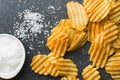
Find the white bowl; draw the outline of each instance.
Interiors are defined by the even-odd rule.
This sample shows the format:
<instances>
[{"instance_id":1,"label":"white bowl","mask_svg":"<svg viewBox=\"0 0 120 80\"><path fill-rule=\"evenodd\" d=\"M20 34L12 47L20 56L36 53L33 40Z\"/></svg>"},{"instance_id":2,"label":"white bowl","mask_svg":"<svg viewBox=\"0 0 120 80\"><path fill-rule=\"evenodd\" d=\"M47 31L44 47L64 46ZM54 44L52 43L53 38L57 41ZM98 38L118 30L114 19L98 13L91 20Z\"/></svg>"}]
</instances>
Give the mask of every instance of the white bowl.
<instances>
[{"instance_id":1,"label":"white bowl","mask_svg":"<svg viewBox=\"0 0 120 80\"><path fill-rule=\"evenodd\" d=\"M0 34L0 39L4 37L7 39L13 39L14 40L13 43L15 41L19 46L19 47L21 51L18 53L23 56L22 57L20 60L21 60L19 64L13 71L9 72L5 73L7 72L3 73L0 72L0 77L4 79L9 79L15 77L20 71L23 66L23 65L25 61L25 50L23 44L19 41L21 40L19 40L15 37L11 35L7 34ZM17 52L16 54L18 54ZM9 45L9 44L8 43L8 45ZM1 57L0 56L0 58L1 58Z\"/></svg>"}]
</instances>

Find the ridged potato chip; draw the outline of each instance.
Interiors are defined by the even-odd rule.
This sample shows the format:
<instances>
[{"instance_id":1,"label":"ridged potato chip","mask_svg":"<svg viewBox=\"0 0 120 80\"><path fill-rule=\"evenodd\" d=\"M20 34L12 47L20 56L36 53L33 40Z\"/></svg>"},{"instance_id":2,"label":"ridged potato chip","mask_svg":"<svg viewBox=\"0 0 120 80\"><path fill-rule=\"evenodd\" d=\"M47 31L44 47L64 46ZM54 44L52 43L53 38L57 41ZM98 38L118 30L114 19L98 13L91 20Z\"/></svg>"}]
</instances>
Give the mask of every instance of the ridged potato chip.
<instances>
[{"instance_id":1,"label":"ridged potato chip","mask_svg":"<svg viewBox=\"0 0 120 80\"><path fill-rule=\"evenodd\" d=\"M94 0L96 1L90 0L84 0L83 4L85 9L90 21L93 22L99 22L105 18L108 14L110 11L110 7L111 9L110 4L112 3L108 0Z\"/></svg>"},{"instance_id":2,"label":"ridged potato chip","mask_svg":"<svg viewBox=\"0 0 120 80\"><path fill-rule=\"evenodd\" d=\"M87 33L83 31L79 32L73 31L72 33L71 31L70 37L70 41L72 41L68 44L70 44L68 50L66 51L72 51L77 49L83 46L87 41Z\"/></svg>"},{"instance_id":3,"label":"ridged potato chip","mask_svg":"<svg viewBox=\"0 0 120 80\"><path fill-rule=\"evenodd\" d=\"M117 40L112 43L114 44L112 44L114 48L120 48L120 38L117 39Z\"/></svg>"},{"instance_id":4,"label":"ridged potato chip","mask_svg":"<svg viewBox=\"0 0 120 80\"><path fill-rule=\"evenodd\" d=\"M47 40L47 46L52 52L55 47L55 45L56 43L55 44L56 39L63 40L65 40L63 41L67 43L68 41L68 35L66 33L62 32L56 32L50 36Z\"/></svg>"},{"instance_id":5,"label":"ridged potato chip","mask_svg":"<svg viewBox=\"0 0 120 80\"><path fill-rule=\"evenodd\" d=\"M108 21L106 21L104 25L104 39L106 43L110 43L116 40L117 40L118 36L118 28L115 24L115 23Z\"/></svg>"},{"instance_id":6,"label":"ridged potato chip","mask_svg":"<svg viewBox=\"0 0 120 80\"><path fill-rule=\"evenodd\" d=\"M95 69L93 65L88 65L87 67L83 69L82 75L84 80L100 80L101 77L99 73L96 68Z\"/></svg>"},{"instance_id":7,"label":"ridged potato chip","mask_svg":"<svg viewBox=\"0 0 120 80\"><path fill-rule=\"evenodd\" d=\"M57 70L55 66L55 61L58 59L56 57L44 55L37 55L33 57L32 62L30 65L32 69L35 73L47 75L51 75L55 77L59 76L58 75L58 74Z\"/></svg>"},{"instance_id":8,"label":"ridged potato chip","mask_svg":"<svg viewBox=\"0 0 120 80\"><path fill-rule=\"evenodd\" d=\"M97 67L98 68L103 68L105 65L109 55L110 54L106 52L108 52L106 46L106 44L103 40L103 36L102 38L103 34L98 35L95 39L94 42L93 41L89 49L88 53L90 56L90 61L92 61L93 65Z\"/></svg>"},{"instance_id":9,"label":"ridged potato chip","mask_svg":"<svg viewBox=\"0 0 120 80\"><path fill-rule=\"evenodd\" d=\"M54 47L51 51L52 51L52 55L56 57L60 57L64 56L66 51L67 51L68 44L65 42L64 41L64 40L57 39L53 41L56 41L54 43L56 44L50 44L55 46Z\"/></svg>"},{"instance_id":10,"label":"ridged potato chip","mask_svg":"<svg viewBox=\"0 0 120 80\"><path fill-rule=\"evenodd\" d=\"M118 49L119 47L120 49L120 25L116 25L118 28L117 27L118 31L118 36L117 41L116 39L113 43L112 41L112 45L113 47Z\"/></svg>"},{"instance_id":11,"label":"ridged potato chip","mask_svg":"<svg viewBox=\"0 0 120 80\"><path fill-rule=\"evenodd\" d=\"M114 54L116 55L111 56L108 60L106 66L105 64L105 69L111 76L113 80L120 80L120 51L119 51Z\"/></svg>"},{"instance_id":12,"label":"ridged potato chip","mask_svg":"<svg viewBox=\"0 0 120 80\"><path fill-rule=\"evenodd\" d=\"M114 2L111 6L111 9L109 15L109 19L117 24L120 23L120 1L118 1Z\"/></svg>"},{"instance_id":13,"label":"ridged potato chip","mask_svg":"<svg viewBox=\"0 0 120 80\"><path fill-rule=\"evenodd\" d=\"M70 19L61 19L59 23L58 22L57 26L52 29L52 33L56 32L57 31L62 31L62 29L65 30L65 29L68 30L72 28L72 25ZM67 32L67 31L66 30L66 32Z\"/></svg>"},{"instance_id":14,"label":"ridged potato chip","mask_svg":"<svg viewBox=\"0 0 120 80\"><path fill-rule=\"evenodd\" d=\"M43 67L44 64L47 60L47 55L37 55L33 57L32 62L30 65L33 71L36 73L40 74L44 74L45 72L43 69L44 65Z\"/></svg>"},{"instance_id":15,"label":"ridged potato chip","mask_svg":"<svg viewBox=\"0 0 120 80\"><path fill-rule=\"evenodd\" d=\"M107 53L109 53L109 56L113 55L116 51L116 49L110 45L107 45L106 48Z\"/></svg>"},{"instance_id":16,"label":"ridged potato chip","mask_svg":"<svg viewBox=\"0 0 120 80\"><path fill-rule=\"evenodd\" d=\"M100 21L102 22L89 22L87 26L88 28L88 41L93 42L95 37L100 34L100 33L104 31L103 25L104 27L104 21Z\"/></svg>"},{"instance_id":17,"label":"ridged potato chip","mask_svg":"<svg viewBox=\"0 0 120 80\"><path fill-rule=\"evenodd\" d=\"M61 76L77 76L78 75L78 71L77 67L73 62L72 60L68 59L60 59L62 60L57 60L56 67L58 71L58 74Z\"/></svg>"},{"instance_id":18,"label":"ridged potato chip","mask_svg":"<svg viewBox=\"0 0 120 80\"><path fill-rule=\"evenodd\" d=\"M78 78L75 77L77 76L69 76L61 78L61 80L81 80Z\"/></svg>"},{"instance_id":19,"label":"ridged potato chip","mask_svg":"<svg viewBox=\"0 0 120 80\"><path fill-rule=\"evenodd\" d=\"M85 9L87 14L91 13L103 0L94 0L96 1L90 0L84 0L83 3Z\"/></svg>"},{"instance_id":20,"label":"ridged potato chip","mask_svg":"<svg viewBox=\"0 0 120 80\"><path fill-rule=\"evenodd\" d=\"M68 17L70 18L72 24L72 28L73 28L80 31L85 29L87 24L88 20L86 13L83 7L80 3L72 1L71 1L69 2L68 2L66 6L67 6Z\"/></svg>"}]
</instances>

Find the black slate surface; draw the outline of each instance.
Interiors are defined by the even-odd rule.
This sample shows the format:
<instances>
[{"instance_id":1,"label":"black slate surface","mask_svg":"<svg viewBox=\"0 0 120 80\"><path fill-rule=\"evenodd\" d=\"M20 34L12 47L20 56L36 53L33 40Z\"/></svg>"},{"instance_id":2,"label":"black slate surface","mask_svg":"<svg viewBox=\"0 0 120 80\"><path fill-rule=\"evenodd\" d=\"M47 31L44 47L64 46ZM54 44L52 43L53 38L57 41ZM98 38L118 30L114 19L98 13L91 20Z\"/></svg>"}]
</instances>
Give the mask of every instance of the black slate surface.
<instances>
[{"instance_id":1,"label":"black slate surface","mask_svg":"<svg viewBox=\"0 0 120 80\"><path fill-rule=\"evenodd\" d=\"M35 12L33 11L44 14L45 16L45 18L44 23L48 23L46 22L51 21L51 24L48 26L55 26L54 22L58 21L63 18L67 18L66 3L70 0L20 0L20 3L19 0L0 0L0 34L4 33L8 33L9 34L14 35L14 31L13 27L15 22L20 20L16 18L17 14L22 11L26 9L28 9L32 6L36 7L31 11ZM29 42L26 42L19 38L22 42L25 47L26 51L26 58L25 63L22 69L18 75L12 79L9 80L60 80L60 77L56 78L49 76L45 76L36 74L31 70L29 65L30 65L32 57L36 54L39 54L36 52L41 51L39 52L48 54L49 52L48 48L44 45L43 44L41 48L37 47L39 46L36 41L41 40L45 40L46 42L46 38L42 37L42 32L38 38L34 37L34 41L32 42L31 42L35 50L31 50L27 47L29 47ZM65 58L69 58L73 60L75 64L77 64L79 71L79 75L78 77L82 80L82 76L81 74L83 69L89 64L91 64L91 62L89 60L89 55L87 54L88 48L89 50L90 43L88 43L80 49L77 50L73 52L67 53L65 56ZM99 70L102 78L100 79L103 80L112 80L109 74L108 74L102 69ZM52 14L50 14L47 10L47 9L49 5L53 5L56 8L60 6L61 6L61 8L60 10L56 10L56 13ZM52 29L48 27L49 32ZM81 2L83 1L81 0L75 0ZM30 52L30 54L27 54L27 52ZM57 16L57 18L54 17ZM2 79L0 79L0 80L4 80ZM38 8L37 10L35 9ZM15 18L17 19L14 19Z\"/></svg>"}]
</instances>

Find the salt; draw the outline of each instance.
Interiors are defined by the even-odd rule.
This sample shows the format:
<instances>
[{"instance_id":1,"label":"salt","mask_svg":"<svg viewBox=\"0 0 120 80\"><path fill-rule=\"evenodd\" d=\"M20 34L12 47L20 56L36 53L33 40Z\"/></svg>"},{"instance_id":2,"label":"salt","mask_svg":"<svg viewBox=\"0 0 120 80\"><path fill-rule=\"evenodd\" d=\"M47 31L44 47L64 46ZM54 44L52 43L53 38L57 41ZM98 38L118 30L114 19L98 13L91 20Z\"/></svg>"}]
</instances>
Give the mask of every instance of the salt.
<instances>
[{"instance_id":1,"label":"salt","mask_svg":"<svg viewBox=\"0 0 120 80\"><path fill-rule=\"evenodd\" d=\"M42 12L41 10L41 13L36 12L36 9L39 9L37 8L36 7L32 5L29 9L26 9L21 12L18 12L17 17L14 17L14 18L16 22L14 24L13 28L14 32L14 36L15 36L20 39L22 39L20 40L24 43L28 43L25 45L28 46L29 50L35 51L36 48L34 46L35 44L40 45L42 46L36 46L40 48L40 47L44 47L45 46L45 42L46 38L48 38L50 36L51 30L49 29L52 29L58 22L58 20L55 21L53 25L51 25L51 21L50 20L47 22L46 23L45 16L46 15L41 14ZM54 14L56 9L55 8L53 5L49 5L47 10L45 10L49 13L47 14ZM41 36L42 38L39 40L38 40ZM36 42L34 45L33 42L36 41ZM56 15L55 18L57 18ZM33 11L34 8L34 13ZM22 0L18 0L20 1Z\"/></svg>"},{"instance_id":2,"label":"salt","mask_svg":"<svg viewBox=\"0 0 120 80\"><path fill-rule=\"evenodd\" d=\"M15 71L18 66L20 65L22 60L24 56L24 54L23 45L21 48L21 44L15 39L10 36L6 36L6 35L1 36L1 33L0 36L0 75L3 73L9 73Z\"/></svg>"},{"instance_id":3,"label":"salt","mask_svg":"<svg viewBox=\"0 0 120 80\"><path fill-rule=\"evenodd\" d=\"M28 9L24 10L26 11L20 12L19 11L18 16L20 20L24 20L23 21L22 23L18 22L15 23L13 29L14 27L15 32L14 30L14 35L17 37L22 39L23 40L28 39L32 36L38 36L35 34L40 33L42 33L42 29L44 25L43 26L44 15L41 14L36 12L32 12Z\"/></svg>"}]
</instances>

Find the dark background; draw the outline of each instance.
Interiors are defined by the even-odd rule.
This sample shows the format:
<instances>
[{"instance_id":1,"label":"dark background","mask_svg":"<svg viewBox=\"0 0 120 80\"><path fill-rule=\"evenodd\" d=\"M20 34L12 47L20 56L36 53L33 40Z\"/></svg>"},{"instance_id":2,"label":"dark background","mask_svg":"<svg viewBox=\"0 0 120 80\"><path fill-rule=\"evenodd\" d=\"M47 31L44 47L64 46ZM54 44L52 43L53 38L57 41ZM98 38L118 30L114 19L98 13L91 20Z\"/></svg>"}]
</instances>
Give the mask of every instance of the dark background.
<instances>
[{"instance_id":1,"label":"dark background","mask_svg":"<svg viewBox=\"0 0 120 80\"><path fill-rule=\"evenodd\" d=\"M4 33L8 33L9 34L14 35L14 31L13 27L15 22L20 20L15 17L17 16L18 12L20 12L33 6L36 8L32 9L33 13L34 11L40 13L41 13L45 15L45 18L44 23L48 23L46 22L51 21L50 25L49 25L48 28L49 31L53 28L49 28L49 27L50 26L55 26L55 22L58 21L63 18L67 18L66 3L70 0L19 0L0 0L0 34ZM33 46L35 49L33 50L29 49L29 42L27 42L19 38L22 42L25 47L26 50L26 59L23 67L19 74L14 78L9 80L60 80L61 77L56 78L49 76L39 75L34 73L31 69L29 65L30 65L32 57L36 54L39 54L36 52L41 51L39 52L48 54L50 52L46 46L45 45L45 44L40 48L38 47L37 40L45 40L45 42L46 44L46 39L43 35L42 37L42 32L39 37L34 37L34 41L32 42L31 42ZM82 70L88 65L92 63L89 60L89 55L87 54L88 48L89 50L90 43L88 43L85 45L80 49L73 52L66 53L65 57L63 58L68 58L73 60L76 65L77 63L77 66L79 70L79 75L78 77L82 80L82 74L81 76ZM108 74L102 69L99 70L101 75L101 80L112 80L109 74ZM49 13L47 9L49 5L53 5L56 8L61 6L61 9L57 10L56 9L56 13L52 14ZM81 0L75 0L81 2L83 1ZM54 17L58 16L57 17L57 18ZM0 79L0 80L4 80L2 79ZM27 54L28 53L29 51L29 54ZM37 7L37 11L36 9ZM14 19L15 18L17 19Z\"/></svg>"}]
</instances>

